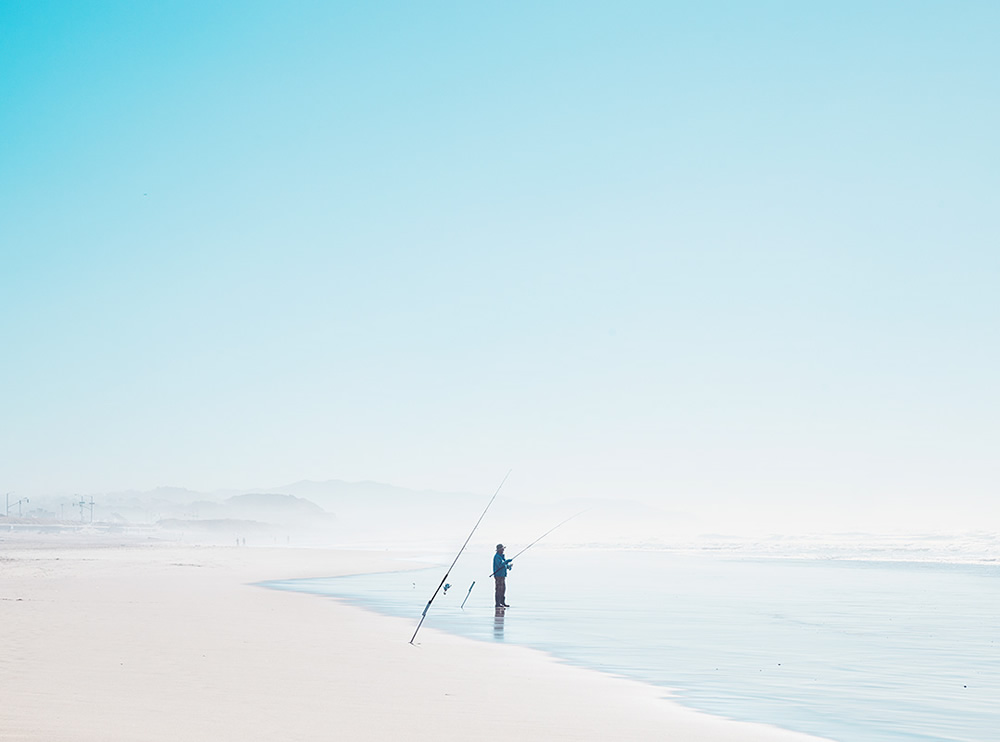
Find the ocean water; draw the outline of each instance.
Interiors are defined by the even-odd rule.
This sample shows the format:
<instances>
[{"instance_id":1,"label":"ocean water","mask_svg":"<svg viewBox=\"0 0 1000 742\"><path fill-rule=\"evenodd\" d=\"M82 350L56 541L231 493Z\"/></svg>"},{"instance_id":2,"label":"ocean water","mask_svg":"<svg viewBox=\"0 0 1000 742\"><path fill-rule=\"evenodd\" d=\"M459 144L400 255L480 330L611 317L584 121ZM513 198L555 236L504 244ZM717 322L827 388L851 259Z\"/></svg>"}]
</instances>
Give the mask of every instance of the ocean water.
<instances>
[{"instance_id":1,"label":"ocean water","mask_svg":"<svg viewBox=\"0 0 1000 742\"><path fill-rule=\"evenodd\" d=\"M564 661L670 688L680 703L723 717L761 722L845 742L897 742L901 740L992 742L1000 739L1000 569L999 565L696 556L651 551L549 550L537 548L518 558L508 580L507 601L513 606L498 614L493 608L491 553L464 554L449 577L450 589L436 598L423 625L484 641L517 643L545 651ZM439 567L383 574L267 583L269 587L331 595L391 615L412 618L414 627L451 559Z\"/></svg>"}]
</instances>

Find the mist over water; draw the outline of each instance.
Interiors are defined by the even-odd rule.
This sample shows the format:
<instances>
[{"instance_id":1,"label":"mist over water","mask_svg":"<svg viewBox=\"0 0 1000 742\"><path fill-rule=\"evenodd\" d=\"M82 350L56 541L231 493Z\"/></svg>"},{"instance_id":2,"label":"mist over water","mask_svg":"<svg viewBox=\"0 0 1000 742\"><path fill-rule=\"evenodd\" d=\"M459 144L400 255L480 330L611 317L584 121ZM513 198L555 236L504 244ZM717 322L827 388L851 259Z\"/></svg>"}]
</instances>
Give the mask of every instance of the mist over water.
<instances>
[{"instance_id":1,"label":"mist over water","mask_svg":"<svg viewBox=\"0 0 1000 742\"><path fill-rule=\"evenodd\" d=\"M332 481L303 481L281 486L242 491L200 492L177 488L103 493L86 498L51 495L32 498L23 518L7 517L0 524L15 529L130 531L139 534L194 543L234 544L236 540L254 546L313 546L456 552L489 500L491 494L410 490L381 483ZM515 481L502 490L470 545L490 549L500 540L517 550L546 534L542 546L585 546L653 549L687 553L720 552L761 555L899 560L987 562L1000 559L1000 533L989 529L989 518L964 518L960 527L944 516L936 523L919 528L902 517L891 523L873 519L862 527L847 528L843 518L797 525L789 524L790 512L772 519L765 510L741 519L736 506L715 513L684 511L676 501L656 505L621 494L615 498L582 497L550 500L529 497Z\"/></svg>"}]
</instances>

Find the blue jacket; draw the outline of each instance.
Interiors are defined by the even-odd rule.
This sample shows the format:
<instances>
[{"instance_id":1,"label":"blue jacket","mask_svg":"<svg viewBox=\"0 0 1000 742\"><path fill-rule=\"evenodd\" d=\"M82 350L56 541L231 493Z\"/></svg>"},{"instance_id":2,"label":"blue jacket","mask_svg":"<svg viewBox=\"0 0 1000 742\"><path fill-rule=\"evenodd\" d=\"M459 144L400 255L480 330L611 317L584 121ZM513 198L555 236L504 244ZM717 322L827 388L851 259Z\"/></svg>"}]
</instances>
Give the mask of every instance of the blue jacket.
<instances>
[{"instance_id":1,"label":"blue jacket","mask_svg":"<svg viewBox=\"0 0 1000 742\"><path fill-rule=\"evenodd\" d=\"M499 553L495 553L493 561L493 577L506 577L508 569L511 565L511 560L505 558Z\"/></svg>"}]
</instances>

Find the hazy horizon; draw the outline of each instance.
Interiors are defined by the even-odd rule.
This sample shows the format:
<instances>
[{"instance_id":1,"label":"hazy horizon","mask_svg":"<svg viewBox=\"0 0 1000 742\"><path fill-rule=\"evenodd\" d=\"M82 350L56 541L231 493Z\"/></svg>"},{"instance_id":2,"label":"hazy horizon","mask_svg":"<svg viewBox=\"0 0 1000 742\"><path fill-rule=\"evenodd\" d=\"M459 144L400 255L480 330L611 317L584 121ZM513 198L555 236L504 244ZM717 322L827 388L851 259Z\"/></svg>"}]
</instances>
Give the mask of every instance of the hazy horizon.
<instances>
[{"instance_id":1,"label":"hazy horizon","mask_svg":"<svg viewBox=\"0 0 1000 742\"><path fill-rule=\"evenodd\" d=\"M203 491L174 487L87 493L34 493L23 508L24 521L12 510L21 528L55 519L66 524L111 523L120 526L154 525L163 520L186 522L240 520L287 533L322 534L322 542L329 544L356 539L359 532L381 543L415 543L429 539L443 545L461 541L493 493L415 490L375 481L302 480L279 486ZM557 543L683 546L695 540L737 543L742 539L763 540L779 547L785 540L793 553L809 542L817 547L844 547L853 554L862 545L855 539L871 537L873 548L901 550L918 559L922 540L955 539L956 556L994 553L996 536L987 525L970 525L961 518L940 517L933 525L899 512L895 519L881 521L866 513L860 517L847 513L821 523L784 517L766 518L737 509L730 512L688 506L671 509L668 503L625 498L575 497L556 499L526 497L515 488L502 488L484 520L485 544L500 538L527 543L558 522L562 530L555 538ZM316 520L308 506L335 517L333 521ZM573 523L563 530L563 520Z\"/></svg>"}]
</instances>

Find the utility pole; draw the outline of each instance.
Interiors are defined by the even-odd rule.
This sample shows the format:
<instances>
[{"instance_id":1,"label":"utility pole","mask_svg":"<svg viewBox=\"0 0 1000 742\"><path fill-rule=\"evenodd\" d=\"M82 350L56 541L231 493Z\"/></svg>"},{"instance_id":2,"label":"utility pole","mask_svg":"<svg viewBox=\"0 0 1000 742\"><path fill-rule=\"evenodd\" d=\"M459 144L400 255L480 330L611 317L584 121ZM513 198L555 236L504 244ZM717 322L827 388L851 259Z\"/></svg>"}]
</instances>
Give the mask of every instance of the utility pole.
<instances>
[{"instance_id":1,"label":"utility pole","mask_svg":"<svg viewBox=\"0 0 1000 742\"><path fill-rule=\"evenodd\" d=\"M18 508L18 517L20 518L22 514L21 505L30 501L26 496L25 498L21 498L14 503ZM15 494L12 492L8 492L5 496L5 516L9 517L10 504L9 499L10 494Z\"/></svg>"},{"instance_id":2,"label":"utility pole","mask_svg":"<svg viewBox=\"0 0 1000 742\"><path fill-rule=\"evenodd\" d=\"M79 502L75 503L80 507L80 512L81 522L84 522L84 508L89 508L90 514L90 522L93 523L93 515L94 501L93 496L90 497L90 501L88 504L81 495Z\"/></svg>"}]
</instances>

